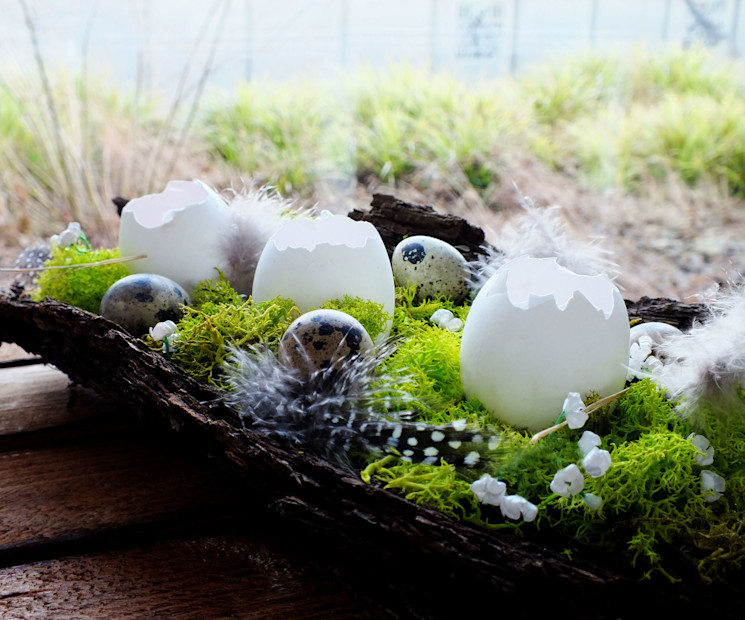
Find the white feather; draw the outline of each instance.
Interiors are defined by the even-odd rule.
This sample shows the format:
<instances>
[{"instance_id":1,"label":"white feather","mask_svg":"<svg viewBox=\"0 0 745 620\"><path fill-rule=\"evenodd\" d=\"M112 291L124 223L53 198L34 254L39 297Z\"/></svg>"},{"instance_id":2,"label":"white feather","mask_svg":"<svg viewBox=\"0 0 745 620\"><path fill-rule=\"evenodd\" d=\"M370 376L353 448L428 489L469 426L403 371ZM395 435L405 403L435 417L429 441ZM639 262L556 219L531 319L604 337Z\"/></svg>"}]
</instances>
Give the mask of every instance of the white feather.
<instances>
[{"instance_id":1,"label":"white feather","mask_svg":"<svg viewBox=\"0 0 745 620\"><path fill-rule=\"evenodd\" d=\"M559 206L538 207L528 196L522 196L520 202L523 212L503 225L497 234L494 245L499 249L489 251L486 257L473 264L476 277L473 286L477 290L506 262L522 256L541 258L555 257L559 265L581 275L594 275L603 274L614 280L618 275L617 266L610 260L611 252L601 246L598 238L586 239L574 239L567 233L566 224L561 215L561 210Z\"/></svg>"},{"instance_id":2,"label":"white feather","mask_svg":"<svg viewBox=\"0 0 745 620\"><path fill-rule=\"evenodd\" d=\"M269 187L258 190L247 190L236 194L229 204L231 222L228 229L221 239L219 247L224 274L236 291L242 294L250 295L257 263L266 243L286 219L293 208L292 202L281 197Z\"/></svg>"},{"instance_id":3,"label":"white feather","mask_svg":"<svg viewBox=\"0 0 745 620\"><path fill-rule=\"evenodd\" d=\"M689 332L669 337L659 347L659 353L666 362L653 374L652 379L665 389L670 397L681 401L679 408L681 413L696 423L701 422L708 412L725 419L731 415L745 415L745 403L740 395L740 390L745 384L745 286L721 295L710 302L711 318L702 324L696 324Z\"/></svg>"}]
</instances>

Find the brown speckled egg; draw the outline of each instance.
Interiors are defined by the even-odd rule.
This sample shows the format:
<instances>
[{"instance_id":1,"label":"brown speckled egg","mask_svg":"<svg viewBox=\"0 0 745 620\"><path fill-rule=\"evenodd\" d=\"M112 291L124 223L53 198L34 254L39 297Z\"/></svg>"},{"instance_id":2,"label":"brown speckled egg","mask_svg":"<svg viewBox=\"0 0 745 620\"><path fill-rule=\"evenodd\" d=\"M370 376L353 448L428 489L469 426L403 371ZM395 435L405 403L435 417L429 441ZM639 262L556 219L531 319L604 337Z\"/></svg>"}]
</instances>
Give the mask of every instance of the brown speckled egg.
<instances>
[{"instance_id":1,"label":"brown speckled egg","mask_svg":"<svg viewBox=\"0 0 745 620\"><path fill-rule=\"evenodd\" d=\"M420 301L427 298L438 296L446 296L456 303L462 303L468 297L469 289L467 280L469 272L467 261L453 246L437 238L421 235L406 238L397 245L392 256L392 266L396 284L400 286L417 285L416 299Z\"/></svg>"},{"instance_id":2,"label":"brown speckled egg","mask_svg":"<svg viewBox=\"0 0 745 620\"><path fill-rule=\"evenodd\" d=\"M306 377L317 371L332 367L337 367L345 361L360 355L364 356L372 353L374 346L371 338L361 323L351 316L343 312L329 309L319 309L303 314L289 326L282 338L279 350L279 358L282 363L297 369Z\"/></svg>"},{"instance_id":3,"label":"brown speckled egg","mask_svg":"<svg viewBox=\"0 0 745 620\"><path fill-rule=\"evenodd\" d=\"M140 337L148 333L149 328L167 320L178 322L182 315L182 305L188 305L189 297L183 288L173 280L160 275L143 273L131 275L117 281L108 289L101 302L100 315L119 324L131 334Z\"/></svg>"}]
</instances>

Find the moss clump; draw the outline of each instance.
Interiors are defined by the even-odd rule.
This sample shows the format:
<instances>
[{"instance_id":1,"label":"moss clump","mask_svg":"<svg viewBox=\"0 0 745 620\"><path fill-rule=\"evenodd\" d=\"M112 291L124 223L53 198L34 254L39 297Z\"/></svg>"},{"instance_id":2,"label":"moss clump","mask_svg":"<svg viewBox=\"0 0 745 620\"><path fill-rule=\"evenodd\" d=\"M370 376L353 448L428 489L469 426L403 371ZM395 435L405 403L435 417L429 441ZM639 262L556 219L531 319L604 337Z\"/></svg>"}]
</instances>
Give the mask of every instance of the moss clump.
<instances>
[{"instance_id":1,"label":"moss clump","mask_svg":"<svg viewBox=\"0 0 745 620\"><path fill-rule=\"evenodd\" d=\"M250 300L237 304L204 301L198 309L191 307L185 309L184 315L178 324L178 338L172 354L172 360L197 379L223 389L227 387L221 383L221 369L228 357L231 347L242 348L258 345L276 349L281 337L291 322L300 315L293 301L278 297L267 302L255 303ZM153 348L160 348L160 343L149 342Z\"/></svg>"},{"instance_id":2,"label":"moss clump","mask_svg":"<svg viewBox=\"0 0 745 620\"><path fill-rule=\"evenodd\" d=\"M386 329L391 318L385 311L381 304L359 298L345 295L343 299L335 299L325 302L321 307L325 309L332 309L344 312L359 321L374 341Z\"/></svg>"},{"instance_id":3,"label":"moss clump","mask_svg":"<svg viewBox=\"0 0 745 620\"><path fill-rule=\"evenodd\" d=\"M241 295L237 293L225 276L220 271L218 280L205 280L199 283L195 288L191 296L191 307L199 309L206 303L229 305L238 305L246 301Z\"/></svg>"},{"instance_id":4,"label":"moss clump","mask_svg":"<svg viewBox=\"0 0 745 620\"><path fill-rule=\"evenodd\" d=\"M370 464L361 474L363 480L370 482L373 477L386 488L399 491L409 500L421 505L428 505L456 519L473 519L473 516L479 514L479 506L475 496L470 490L470 483L457 473L454 467L444 462L438 466L429 466L404 462L393 456L389 455Z\"/></svg>"},{"instance_id":5,"label":"moss clump","mask_svg":"<svg viewBox=\"0 0 745 620\"><path fill-rule=\"evenodd\" d=\"M61 301L94 313L99 313L102 298L112 284L130 274L124 263L112 264L75 268L43 270L39 278L38 287L32 294L33 300L40 301L47 297ZM55 244L51 251L51 256L44 266L52 267L78 265L119 258L119 249L99 249L81 253L73 247L63 248Z\"/></svg>"}]
</instances>

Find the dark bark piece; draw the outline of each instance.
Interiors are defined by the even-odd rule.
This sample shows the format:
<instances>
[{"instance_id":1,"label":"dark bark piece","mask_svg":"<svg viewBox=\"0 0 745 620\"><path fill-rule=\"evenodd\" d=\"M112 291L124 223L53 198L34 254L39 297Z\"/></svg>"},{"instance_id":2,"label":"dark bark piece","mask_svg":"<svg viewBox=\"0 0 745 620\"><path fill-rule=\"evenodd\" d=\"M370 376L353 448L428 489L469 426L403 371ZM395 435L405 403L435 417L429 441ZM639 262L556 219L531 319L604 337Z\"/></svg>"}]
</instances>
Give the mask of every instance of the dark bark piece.
<instances>
[{"instance_id":1,"label":"dark bark piece","mask_svg":"<svg viewBox=\"0 0 745 620\"><path fill-rule=\"evenodd\" d=\"M625 300L630 319L640 319L645 322L663 322L674 326L684 331L689 329L696 322L704 322L710 315L709 308L704 304L688 304L664 298L650 298L645 296L637 301Z\"/></svg>"},{"instance_id":2,"label":"dark bark piece","mask_svg":"<svg viewBox=\"0 0 745 620\"><path fill-rule=\"evenodd\" d=\"M404 237L416 235L425 235L438 238L458 248L467 260L474 260L485 253L484 248L487 244L484 233L481 229L472 225L465 219L455 215L438 213L432 206L412 204L388 195L374 194L369 212L356 209L348 213L351 219L371 222L378 230L390 255Z\"/></svg>"}]
</instances>

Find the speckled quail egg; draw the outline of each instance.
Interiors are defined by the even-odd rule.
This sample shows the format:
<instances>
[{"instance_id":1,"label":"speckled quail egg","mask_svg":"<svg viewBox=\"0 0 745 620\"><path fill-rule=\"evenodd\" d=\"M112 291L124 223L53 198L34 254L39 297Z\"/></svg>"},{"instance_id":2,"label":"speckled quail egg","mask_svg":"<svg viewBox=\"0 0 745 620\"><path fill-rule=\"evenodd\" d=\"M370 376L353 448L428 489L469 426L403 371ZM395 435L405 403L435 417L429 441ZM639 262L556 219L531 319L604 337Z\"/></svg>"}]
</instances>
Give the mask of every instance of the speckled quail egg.
<instances>
[{"instance_id":1,"label":"speckled quail egg","mask_svg":"<svg viewBox=\"0 0 745 620\"><path fill-rule=\"evenodd\" d=\"M469 294L469 288L467 280L469 272L467 261L453 246L437 238L421 235L404 238L394 250L392 257L392 266L396 284L400 286L417 286L415 299L420 300L439 295L449 297L456 303L463 303Z\"/></svg>"},{"instance_id":2,"label":"speckled quail egg","mask_svg":"<svg viewBox=\"0 0 745 620\"><path fill-rule=\"evenodd\" d=\"M169 320L178 322L182 315L182 305L188 305L189 298L184 288L174 281L161 275L143 273L128 276L117 281L108 289L101 302L100 315L117 323L133 335L141 336L158 323Z\"/></svg>"},{"instance_id":3,"label":"speckled quail egg","mask_svg":"<svg viewBox=\"0 0 745 620\"><path fill-rule=\"evenodd\" d=\"M281 339L279 351L279 358L282 363L298 370L306 378L318 371L333 367L337 368L345 362L359 356L366 356L373 352L374 346L371 338L361 323L351 316L343 312L329 309L318 309L303 314L290 325Z\"/></svg>"}]
</instances>

